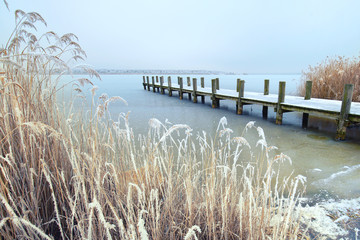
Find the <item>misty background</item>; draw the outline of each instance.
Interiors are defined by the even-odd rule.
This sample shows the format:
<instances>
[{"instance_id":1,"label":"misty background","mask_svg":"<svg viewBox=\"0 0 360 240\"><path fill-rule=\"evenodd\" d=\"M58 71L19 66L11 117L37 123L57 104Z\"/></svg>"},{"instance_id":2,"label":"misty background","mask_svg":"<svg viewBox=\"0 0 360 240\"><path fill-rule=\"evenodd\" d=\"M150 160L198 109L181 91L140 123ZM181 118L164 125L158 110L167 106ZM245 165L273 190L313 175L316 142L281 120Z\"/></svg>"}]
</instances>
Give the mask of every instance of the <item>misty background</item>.
<instances>
[{"instance_id":1,"label":"misty background","mask_svg":"<svg viewBox=\"0 0 360 240\"><path fill-rule=\"evenodd\" d=\"M173 70L188 69L214 70L241 73L299 73L310 65L315 65L327 57L337 55L349 57L359 56L360 44L360 13L360 1L356 0L337 1L333 0L297 0L293 1L277 0L270 1L264 0L251 1L233 0L184 0L180 1L170 0L104 0L100 1L86 0L64 0L60 1L46 0L8 0L10 13L2 3L0 6L0 43L5 44L15 25L14 12L18 8L26 12L35 11L41 14L48 23L48 28L39 28L39 33L52 30L60 35L71 32L78 36L81 45L88 55L87 63L97 68L126 69L169 69Z\"/></svg>"}]
</instances>

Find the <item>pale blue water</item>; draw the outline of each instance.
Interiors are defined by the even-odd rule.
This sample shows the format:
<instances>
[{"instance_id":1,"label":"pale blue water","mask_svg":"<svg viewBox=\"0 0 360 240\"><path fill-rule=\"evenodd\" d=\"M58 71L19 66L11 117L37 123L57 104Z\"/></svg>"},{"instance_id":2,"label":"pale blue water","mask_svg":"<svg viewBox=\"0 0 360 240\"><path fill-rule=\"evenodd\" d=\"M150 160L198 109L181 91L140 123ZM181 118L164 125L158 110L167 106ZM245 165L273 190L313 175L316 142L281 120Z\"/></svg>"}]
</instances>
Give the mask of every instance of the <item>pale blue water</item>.
<instances>
[{"instance_id":1,"label":"pale blue water","mask_svg":"<svg viewBox=\"0 0 360 240\"><path fill-rule=\"evenodd\" d=\"M275 125L275 114L270 107L268 120L262 120L261 106L249 105L244 107L244 114L240 116L235 114L235 101L221 101L220 109L212 109L210 99L206 98L206 104L194 103L187 99L187 94L184 95L184 100L179 100L177 93L171 97L150 91L144 91L142 84L142 75L102 75L102 81L93 81L98 86L97 97L106 92L110 96L120 96L126 100L128 105L119 102L111 103L110 108L112 118L116 120L120 112L130 112L130 124L136 134L146 134L148 130L148 122L150 118L156 118L163 122L168 121L174 124L186 124L193 128L195 133L203 130L214 136L219 121L224 115L227 119L229 128L233 129L234 135L241 135L246 124L250 121L256 121L256 125L263 128L269 145L277 146L279 151L291 157L293 165L285 168L284 174L289 174L293 169L295 175L301 174L307 177L308 181L307 193L312 194L324 193L337 197L360 197L360 144L358 140L350 140L343 142L335 142L333 138L335 133L335 120L322 120L315 117L310 117L310 126L308 130L301 129L302 114L296 113L285 113L282 127ZM279 81L286 81L286 94L295 95L297 86L300 82L301 75L244 75L236 76L232 75L216 76L203 75L205 76L190 76L195 78L205 77L205 85L209 87L212 78L220 77L220 88L235 89L237 77L245 80L245 91L263 92L263 85L264 79L270 79L270 93L277 93ZM258 135L249 133L245 137L250 141L256 142ZM356 127L349 130L354 137L359 136L360 130ZM172 80L177 82L177 75L172 75ZM89 92L91 87L85 87L85 92Z\"/></svg>"}]
</instances>

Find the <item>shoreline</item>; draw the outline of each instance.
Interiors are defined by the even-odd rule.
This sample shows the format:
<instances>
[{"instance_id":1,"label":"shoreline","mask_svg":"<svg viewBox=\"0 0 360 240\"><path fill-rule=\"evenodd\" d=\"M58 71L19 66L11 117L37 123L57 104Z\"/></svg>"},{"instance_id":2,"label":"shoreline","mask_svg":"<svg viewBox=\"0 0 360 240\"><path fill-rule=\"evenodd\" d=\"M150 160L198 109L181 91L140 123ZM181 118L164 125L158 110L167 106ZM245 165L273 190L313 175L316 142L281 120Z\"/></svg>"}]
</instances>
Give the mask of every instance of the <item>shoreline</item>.
<instances>
[{"instance_id":1,"label":"shoreline","mask_svg":"<svg viewBox=\"0 0 360 240\"><path fill-rule=\"evenodd\" d=\"M301 75L301 73L238 73L232 72L212 71L199 71L186 70L182 71L182 70L178 71L154 70L138 70L140 71L134 70L112 70L96 69L97 73L101 75L208 75L223 75L236 76L259 75ZM72 73L67 73L64 75L83 75L87 74L86 72L74 70Z\"/></svg>"}]
</instances>

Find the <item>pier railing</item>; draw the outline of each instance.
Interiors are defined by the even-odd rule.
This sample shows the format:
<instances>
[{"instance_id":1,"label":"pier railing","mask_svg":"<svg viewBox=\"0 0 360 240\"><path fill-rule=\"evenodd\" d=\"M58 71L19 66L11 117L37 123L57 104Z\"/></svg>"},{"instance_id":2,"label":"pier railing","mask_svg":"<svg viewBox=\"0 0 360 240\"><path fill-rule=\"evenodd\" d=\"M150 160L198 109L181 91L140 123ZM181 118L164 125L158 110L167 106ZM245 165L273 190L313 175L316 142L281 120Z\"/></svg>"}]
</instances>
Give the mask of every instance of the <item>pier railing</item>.
<instances>
[{"instance_id":1,"label":"pier railing","mask_svg":"<svg viewBox=\"0 0 360 240\"><path fill-rule=\"evenodd\" d=\"M235 90L224 89L220 89L220 85L219 78L211 79L211 88L206 88L203 76L200 80L200 86L198 86L197 78L193 78L187 77L187 81L185 86L182 77L177 77L177 84L171 82L171 76L168 76L166 83L163 76L151 76L151 84L150 81L150 76L143 76L143 84L144 90L150 91L152 87L153 92L157 91L164 95L166 89L170 97L174 92L178 92L179 97L182 101L184 94L188 93L188 99L192 99L194 103L197 103L198 97L201 97L201 102L205 103L205 96L210 96L212 108L220 108L220 100L232 100L236 102L236 113L240 115L243 113L243 106L251 104L263 105L262 114L263 118L267 120L268 114L268 108L272 107L276 113L276 124L281 125L283 120L283 114L289 112L299 112L303 113L302 122L302 127L307 128L310 114L318 115L335 119L337 124L337 128L335 140L345 140L347 127L351 124L360 123L360 103L351 101L354 87L351 83L344 86L343 101L334 100L311 98L312 86L312 81L306 82L306 92L304 97L285 95L286 82L280 80L278 94L269 94L269 79L264 80L264 93L245 92L245 81L237 78L237 85Z\"/></svg>"}]
</instances>

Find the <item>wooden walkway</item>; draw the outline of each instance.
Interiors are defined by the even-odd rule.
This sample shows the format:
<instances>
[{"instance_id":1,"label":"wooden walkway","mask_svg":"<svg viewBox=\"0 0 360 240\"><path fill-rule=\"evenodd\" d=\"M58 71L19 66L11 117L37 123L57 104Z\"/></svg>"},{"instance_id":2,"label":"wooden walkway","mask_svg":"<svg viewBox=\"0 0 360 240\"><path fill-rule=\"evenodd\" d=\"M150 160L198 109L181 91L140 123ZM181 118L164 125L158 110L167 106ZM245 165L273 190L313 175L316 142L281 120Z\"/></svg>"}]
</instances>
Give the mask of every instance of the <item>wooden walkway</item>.
<instances>
[{"instance_id":1,"label":"wooden walkway","mask_svg":"<svg viewBox=\"0 0 360 240\"><path fill-rule=\"evenodd\" d=\"M201 78L201 83L199 87L196 78L187 77L187 82L185 85L182 77L178 77L176 83L172 82L170 75L164 82L164 77L155 76L151 76L151 81L149 76L143 76L143 86L145 90L156 92L156 90L162 94L167 93L170 97L174 91L179 92L179 98L182 99L184 94L188 94L189 99L193 98L193 102L197 103L199 96L203 104L205 101L205 96L209 96L212 101L212 107L217 109L220 105L220 100L232 100L236 102L236 108L237 114L242 114L244 105L253 104L258 104L263 106L262 115L266 120L268 113L268 107L272 107L276 113L276 124L282 125L283 113L290 112L299 112L303 113L302 127L307 129L309 113L335 119L337 123L336 140L345 140L346 128L351 124L360 123L360 102L351 102L353 90L353 85L349 84L345 84L343 99L342 101L334 100L311 98L312 81L306 82L306 93L304 97L294 96L289 95L285 97L285 90L286 82L279 82L279 94L269 94L269 80L264 80L264 93L248 92L244 91L246 81L237 79L237 86L236 90L220 89L219 82L219 78L211 79L211 88L204 87L204 78Z\"/></svg>"}]
</instances>

